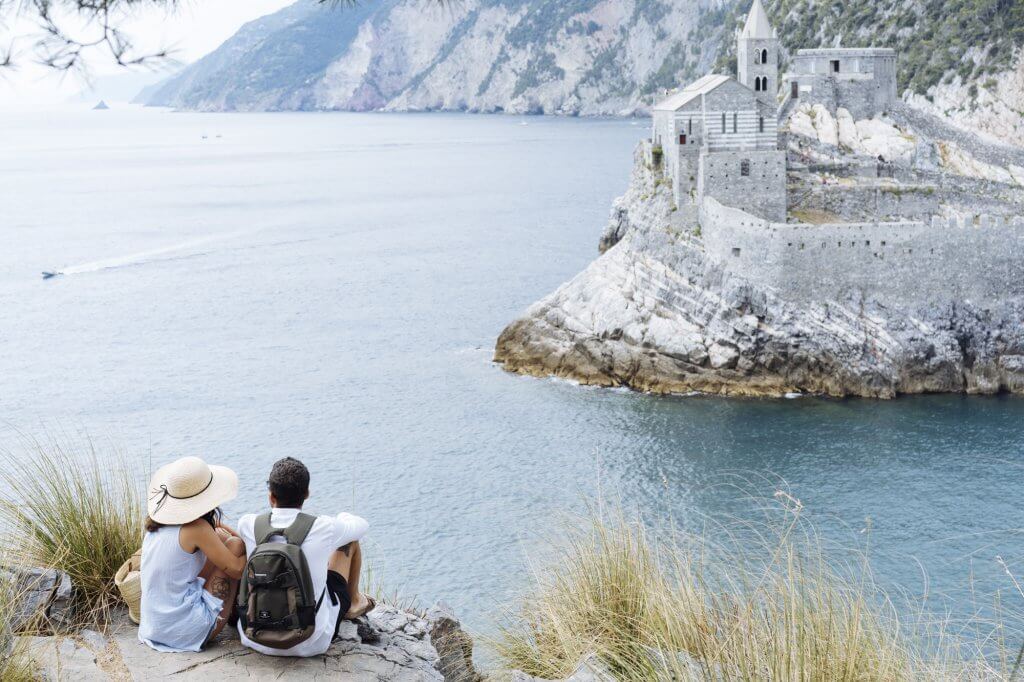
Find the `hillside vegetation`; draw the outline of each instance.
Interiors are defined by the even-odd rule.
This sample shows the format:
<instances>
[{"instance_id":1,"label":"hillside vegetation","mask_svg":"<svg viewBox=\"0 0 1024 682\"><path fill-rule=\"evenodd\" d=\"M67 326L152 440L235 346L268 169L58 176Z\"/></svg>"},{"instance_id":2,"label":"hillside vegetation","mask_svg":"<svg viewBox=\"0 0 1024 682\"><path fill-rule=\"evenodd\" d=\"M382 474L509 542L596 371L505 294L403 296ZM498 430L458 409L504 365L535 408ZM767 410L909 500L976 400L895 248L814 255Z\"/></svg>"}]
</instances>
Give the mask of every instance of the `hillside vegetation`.
<instances>
[{"instance_id":1,"label":"hillside vegetation","mask_svg":"<svg viewBox=\"0 0 1024 682\"><path fill-rule=\"evenodd\" d=\"M1024 0L763 0L785 49L791 52L801 48L886 46L898 49L898 86L919 95L927 95L930 88L959 75L962 81L984 85L987 79L1012 67L1018 50L1024 43ZM731 6L725 19L726 30L738 30L744 20L748 2L742 1ZM715 66L725 71L734 61L734 44L726 42L727 48Z\"/></svg>"}]
</instances>

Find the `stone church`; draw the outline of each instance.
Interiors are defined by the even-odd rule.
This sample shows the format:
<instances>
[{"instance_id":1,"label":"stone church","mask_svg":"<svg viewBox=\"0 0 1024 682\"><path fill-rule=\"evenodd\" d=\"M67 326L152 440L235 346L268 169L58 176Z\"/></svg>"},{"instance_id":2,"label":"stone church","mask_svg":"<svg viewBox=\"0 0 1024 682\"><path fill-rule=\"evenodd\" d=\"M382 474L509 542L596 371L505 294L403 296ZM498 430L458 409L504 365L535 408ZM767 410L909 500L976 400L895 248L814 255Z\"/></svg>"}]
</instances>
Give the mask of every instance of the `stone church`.
<instances>
[{"instance_id":1,"label":"stone church","mask_svg":"<svg viewBox=\"0 0 1024 682\"><path fill-rule=\"evenodd\" d=\"M865 117L883 112L896 98L895 52L887 49L831 49L799 50L792 62L793 71L781 79L785 84L780 101L780 43L761 1L754 0L744 26L737 36L737 77L708 74L654 106L652 140L656 149L660 148L664 172L671 181L677 206L700 205L705 196L773 222L787 221L786 152L779 145L779 114L798 102L821 103L834 112L839 105Z\"/></svg>"}]
</instances>

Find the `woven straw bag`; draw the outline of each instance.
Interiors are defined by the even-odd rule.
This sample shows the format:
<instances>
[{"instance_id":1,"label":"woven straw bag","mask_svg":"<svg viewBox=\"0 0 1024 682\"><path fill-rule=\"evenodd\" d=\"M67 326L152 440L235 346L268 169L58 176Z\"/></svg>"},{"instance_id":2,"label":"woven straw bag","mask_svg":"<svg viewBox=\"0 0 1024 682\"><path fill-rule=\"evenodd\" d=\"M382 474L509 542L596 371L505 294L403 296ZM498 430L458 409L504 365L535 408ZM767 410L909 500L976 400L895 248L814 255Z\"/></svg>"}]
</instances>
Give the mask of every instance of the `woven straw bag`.
<instances>
[{"instance_id":1,"label":"woven straw bag","mask_svg":"<svg viewBox=\"0 0 1024 682\"><path fill-rule=\"evenodd\" d=\"M122 597L128 606L129 610L129 617L135 625L140 623L141 587L141 549L128 559L116 572L114 581Z\"/></svg>"}]
</instances>

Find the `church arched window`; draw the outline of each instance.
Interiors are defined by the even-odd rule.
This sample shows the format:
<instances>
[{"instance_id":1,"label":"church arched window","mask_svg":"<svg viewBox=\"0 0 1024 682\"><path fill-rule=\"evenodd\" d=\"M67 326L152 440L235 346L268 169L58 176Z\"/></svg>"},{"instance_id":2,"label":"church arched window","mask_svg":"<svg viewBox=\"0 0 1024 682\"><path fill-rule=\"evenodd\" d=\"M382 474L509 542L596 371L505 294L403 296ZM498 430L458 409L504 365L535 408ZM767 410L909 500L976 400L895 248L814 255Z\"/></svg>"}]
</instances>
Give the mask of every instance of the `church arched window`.
<instances>
[{"instance_id":1,"label":"church arched window","mask_svg":"<svg viewBox=\"0 0 1024 682\"><path fill-rule=\"evenodd\" d=\"M759 64L758 65L762 63L761 58L761 51L755 51L755 64Z\"/></svg>"},{"instance_id":2,"label":"church arched window","mask_svg":"<svg viewBox=\"0 0 1024 682\"><path fill-rule=\"evenodd\" d=\"M760 63L765 64L769 63L768 62L768 53L767 49L763 49L761 52L761 56Z\"/></svg>"}]
</instances>

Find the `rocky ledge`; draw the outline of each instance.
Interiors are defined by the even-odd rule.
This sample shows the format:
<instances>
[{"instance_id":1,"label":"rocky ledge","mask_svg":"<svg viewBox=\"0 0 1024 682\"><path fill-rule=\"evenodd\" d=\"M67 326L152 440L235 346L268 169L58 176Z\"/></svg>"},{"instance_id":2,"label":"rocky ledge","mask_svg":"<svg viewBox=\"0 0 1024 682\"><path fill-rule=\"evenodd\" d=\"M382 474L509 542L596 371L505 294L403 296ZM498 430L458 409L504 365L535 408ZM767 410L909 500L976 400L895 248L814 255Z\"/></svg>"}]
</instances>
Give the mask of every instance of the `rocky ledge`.
<instances>
[{"instance_id":1,"label":"rocky ledge","mask_svg":"<svg viewBox=\"0 0 1024 682\"><path fill-rule=\"evenodd\" d=\"M340 679L423 682L477 682L481 679L472 662L472 642L448 607L437 605L421 614L388 604L381 604L363 620L343 623L338 640L325 655L307 659L275 658L261 655L242 646L234 629L228 628L213 644L200 653L162 654L138 642L137 629L124 612L117 612L105 632L94 630L69 631L59 619L67 613L68 580L56 571L34 571L31 576L31 585L12 630L28 627L45 631L57 630L65 633L42 636L19 635L22 644L35 663L37 676L44 680L107 681L149 680L167 678L217 680L303 680Z\"/></svg>"},{"instance_id":2,"label":"rocky ledge","mask_svg":"<svg viewBox=\"0 0 1024 682\"><path fill-rule=\"evenodd\" d=\"M706 252L694 208L675 208L671 188L651 162L650 151L642 145L637 150L630 188L614 205L610 222L601 240L602 255L577 276L528 309L499 335L494 358L509 371L538 376L557 376L596 386L623 386L654 393L703 393L744 396L776 396L799 393L889 398L906 393L945 392L987 393L1024 391L1024 304L1009 298L998 305L977 306L966 300L939 301L916 309L896 308L863 292L840 298L796 304L724 267Z\"/></svg>"}]
</instances>

